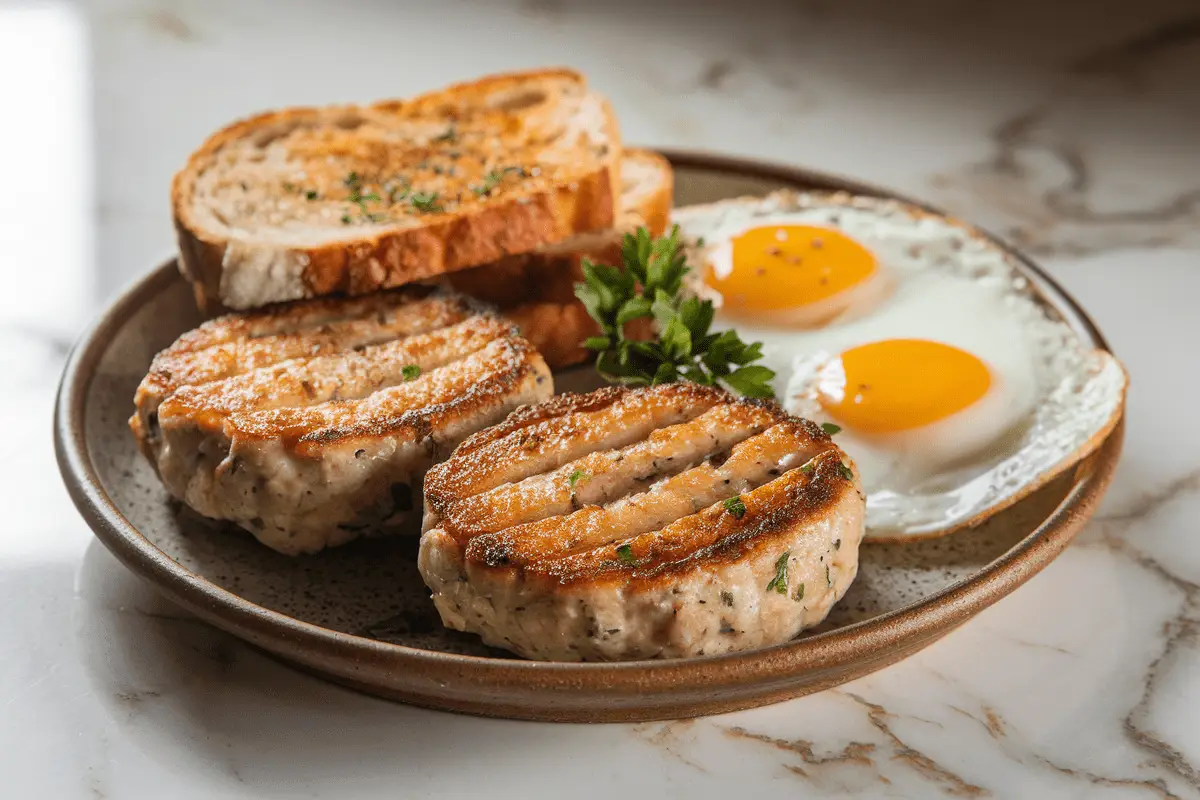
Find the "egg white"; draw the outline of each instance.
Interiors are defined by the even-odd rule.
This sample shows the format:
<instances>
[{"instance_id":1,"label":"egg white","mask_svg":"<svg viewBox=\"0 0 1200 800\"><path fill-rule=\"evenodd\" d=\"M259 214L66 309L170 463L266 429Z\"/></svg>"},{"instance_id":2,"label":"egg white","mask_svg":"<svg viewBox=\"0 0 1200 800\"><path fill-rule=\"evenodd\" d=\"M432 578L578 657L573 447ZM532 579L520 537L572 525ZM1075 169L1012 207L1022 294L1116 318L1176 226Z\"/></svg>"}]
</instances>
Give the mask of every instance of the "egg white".
<instances>
[{"instance_id":1,"label":"egg white","mask_svg":"<svg viewBox=\"0 0 1200 800\"><path fill-rule=\"evenodd\" d=\"M678 210L674 216L691 248L688 263L729 269L730 240L748 229L769 225L809 225L837 229L873 252L880 267L876 285L887 285L888 292L862 293L829 324L811 330L780 324L778 314L750 321L722 313L719 296L693 276L691 289L715 300L714 330L735 327L744 341L763 341L763 363L776 371L775 392L789 412L819 421L832 421L816 401L817 369L829 358L852 347L883 339L922 338L953 345L981 359L993 374L992 386L983 398L962 411L930 425L885 436L866 436L846 428L834 438L857 461L868 497L868 537L888 539L933 536L983 519L1047 480L1050 475L1090 452L1119 416L1125 388L1125 372L1110 354L1089 349L1064 322L1048 315L1024 277L1001 249L966 227L899 202L838 194L778 192L763 198L749 198Z\"/></svg>"}]
</instances>

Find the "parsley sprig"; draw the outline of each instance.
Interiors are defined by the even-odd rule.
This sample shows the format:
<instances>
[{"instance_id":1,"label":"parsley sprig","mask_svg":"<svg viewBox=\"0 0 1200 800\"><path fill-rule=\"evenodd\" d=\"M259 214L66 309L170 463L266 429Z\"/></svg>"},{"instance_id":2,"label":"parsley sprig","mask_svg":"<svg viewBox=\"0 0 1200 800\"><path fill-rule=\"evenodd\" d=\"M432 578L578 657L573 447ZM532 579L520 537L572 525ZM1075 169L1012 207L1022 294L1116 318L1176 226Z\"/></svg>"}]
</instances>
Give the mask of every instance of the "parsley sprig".
<instances>
[{"instance_id":1,"label":"parsley sprig","mask_svg":"<svg viewBox=\"0 0 1200 800\"><path fill-rule=\"evenodd\" d=\"M437 202L439 195L435 192L414 192L409 197L409 201L413 208L421 212L430 213L440 212L444 209Z\"/></svg>"},{"instance_id":2,"label":"parsley sprig","mask_svg":"<svg viewBox=\"0 0 1200 800\"><path fill-rule=\"evenodd\" d=\"M349 189L348 201L358 206L361 218L369 222L381 222L387 219L387 215L379 212L372 212L367 205L372 202L378 203L382 200L376 192L363 192L364 187L362 177L356 172L351 171L343 181L344 185ZM347 214L342 217L343 224L351 224L352 218ZM310 199L315 199L315 193L310 193Z\"/></svg>"},{"instance_id":3,"label":"parsley sprig","mask_svg":"<svg viewBox=\"0 0 1200 800\"><path fill-rule=\"evenodd\" d=\"M788 585L788 563L790 556L790 550L784 552L775 563L775 575L766 586L766 591L774 591L780 594L787 595Z\"/></svg>"},{"instance_id":4,"label":"parsley sprig","mask_svg":"<svg viewBox=\"0 0 1200 800\"><path fill-rule=\"evenodd\" d=\"M726 499L723 503L724 509L736 518L740 520L746 514L746 507L743 500L740 496L734 496Z\"/></svg>"},{"instance_id":5,"label":"parsley sprig","mask_svg":"<svg viewBox=\"0 0 1200 800\"><path fill-rule=\"evenodd\" d=\"M624 237L621 268L583 260L584 283L576 284L575 293L602 330L602 335L589 338L583 345L597 353L596 368L607 381L629 385L651 385L683 379L706 385L721 384L742 395L753 397L774 397L770 383L775 376L774 370L753 363L761 358L761 343L744 343L735 331L709 332L715 312L711 301L681 295L683 277L691 270L682 251L678 225L668 235L653 240L645 228ZM649 317L655 319L658 335L655 341L638 341L625 338L624 327L629 321Z\"/></svg>"},{"instance_id":6,"label":"parsley sprig","mask_svg":"<svg viewBox=\"0 0 1200 800\"><path fill-rule=\"evenodd\" d=\"M393 205L408 198L412 189L411 183L403 178L399 178L385 184L383 188L387 191L388 204Z\"/></svg>"},{"instance_id":7,"label":"parsley sprig","mask_svg":"<svg viewBox=\"0 0 1200 800\"><path fill-rule=\"evenodd\" d=\"M472 191L478 196L482 197L491 193L495 188L501 184L505 176L510 172L519 173L523 173L522 167L508 166L500 169L493 169L485 176L482 183L472 187Z\"/></svg>"}]
</instances>

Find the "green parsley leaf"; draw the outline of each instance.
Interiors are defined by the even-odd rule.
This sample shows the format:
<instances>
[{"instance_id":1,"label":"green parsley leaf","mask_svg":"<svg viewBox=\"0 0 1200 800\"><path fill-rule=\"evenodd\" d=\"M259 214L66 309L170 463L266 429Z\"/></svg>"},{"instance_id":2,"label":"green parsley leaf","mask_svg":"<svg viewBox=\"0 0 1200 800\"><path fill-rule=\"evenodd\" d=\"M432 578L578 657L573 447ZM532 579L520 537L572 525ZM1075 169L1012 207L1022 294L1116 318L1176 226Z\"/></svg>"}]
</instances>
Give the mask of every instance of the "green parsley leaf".
<instances>
[{"instance_id":1,"label":"green parsley leaf","mask_svg":"<svg viewBox=\"0 0 1200 800\"><path fill-rule=\"evenodd\" d=\"M646 286L656 292L661 291L673 296L678 294L682 284L682 280L688 269L681 247L679 227L675 225L669 235L652 241L645 266Z\"/></svg>"},{"instance_id":2,"label":"green parsley leaf","mask_svg":"<svg viewBox=\"0 0 1200 800\"><path fill-rule=\"evenodd\" d=\"M596 352L596 370L609 382L636 387L683 379L705 385L721 384L738 393L753 397L772 397L773 370L753 363L761 358L761 343L743 343L735 331L709 332L715 313L712 301L682 295L683 278L689 271L677 225L668 235L654 240L644 227L624 236L621 249L622 264L619 268L583 260L584 281L575 286L575 294L601 329L601 335L588 339L587 348ZM634 319L653 317L657 333L656 341L632 341L625 339L625 325Z\"/></svg>"},{"instance_id":3,"label":"green parsley leaf","mask_svg":"<svg viewBox=\"0 0 1200 800\"><path fill-rule=\"evenodd\" d=\"M675 365L665 362L660 364L653 377L650 385L657 385L677 381L678 375Z\"/></svg>"},{"instance_id":4,"label":"green parsley leaf","mask_svg":"<svg viewBox=\"0 0 1200 800\"><path fill-rule=\"evenodd\" d=\"M397 181L387 183L384 187L387 192L388 202L393 205L407 198L411 190L411 184L402 178Z\"/></svg>"},{"instance_id":5,"label":"green parsley leaf","mask_svg":"<svg viewBox=\"0 0 1200 800\"><path fill-rule=\"evenodd\" d=\"M476 195L481 196L487 195L501 183L505 175L511 172L523 173L523 168L510 166L497 170L491 170L484 178L483 183L472 188Z\"/></svg>"},{"instance_id":6,"label":"green parsley leaf","mask_svg":"<svg viewBox=\"0 0 1200 800\"><path fill-rule=\"evenodd\" d=\"M707 350L702 359L704 364L715 377L722 377L730 373L729 363L738 364L738 359L745 348L734 330L727 330L718 334L705 337L700 344L702 350L707 344Z\"/></svg>"},{"instance_id":7,"label":"green parsley leaf","mask_svg":"<svg viewBox=\"0 0 1200 800\"><path fill-rule=\"evenodd\" d=\"M367 202L379 202L381 199L378 194L373 192L365 194L361 194L361 187L356 181L352 187L348 200L357 205L363 218L372 222L379 222L386 218L384 214L368 211Z\"/></svg>"},{"instance_id":8,"label":"green parsley leaf","mask_svg":"<svg viewBox=\"0 0 1200 800\"><path fill-rule=\"evenodd\" d=\"M401 374L405 381L410 381L415 379L421 375L421 368L415 364L409 364L402 367Z\"/></svg>"},{"instance_id":9,"label":"green parsley leaf","mask_svg":"<svg viewBox=\"0 0 1200 800\"><path fill-rule=\"evenodd\" d=\"M787 583L788 561L790 557L790 551L785 551L775 563L775 569L776 573L774 577L766 586L767 591L773 590L779 594L787 595Z\"/></svg>"},{"instance_id":10,"label":"green parsley leaf","mask_svg":"<svg viewBox=\"0 0 1200 800\"><path fill-rule=\"evenodd\" d=\"M451 122L447 130L438 136L433 138L432 142L448 142L453 143L457 137L457 133L455 123Z\"/></svg>"},{"instance_id":11,"label":"green parsley leaf","mask_svg":"<svg viewBox=\"0 0 1200 800\"><path fill-rule=\"evenodd\" d=\"M748 397L765 398L770 398L775 395L769 382L775 377L774 371L761 365L752 365L739 368L723 378L725 382L738 393Z\"/></svg>"},{"instance_id":12,"label":"green parsley leaf","mask_svg":"<svg viewBox=\"0 0 1200 800\"><path fill-rule=\"evenodd\" d=\"M678 316L671 318L660 332L659 336L662 349L668 360L661 366L673 366L685 360L692 353L692 338L688 328Z\"/></svg>"},{"instance_id":13,"label":"green parsley leaf","mask_svg":"<svg viewBox=\"0 0 1200 800\"><path fill-rule=\"evenodd\" d=\"M724 508L737 519L741 519L746 514L746 506L740 496L734 496L726 499L723 503Z\"/></svg>"},{"instance_id":14,"label":"green parsley leaf","mask_svg":"<svg viewBox=\"0 0 1200 800\"><path fill-rule=\"evenodd\" d=\"M638 283L646 285L646 264L649 258L650 250L650 235L647 229L640 227L635 233L627 234L623 237L622 250L622 262L627 270L631 272Z\"/></svg>"},{"instance_id":15,"label":"green parsley leaf","mask_svg":"<svg viewBox=\"0 0 1200 800\"><path fill-rule=\"evenodd\" d=\"M852 481L854 476L852 471L844 462L839 462L838 469L840 476L847 481Z\"/></svg>"},{"instance_id":16,"label":"green parsley leaf","mask_svg":"<svg viewBox=\"0 0 1200 800\"><path fill-rule=\"evenodd\" d=\"M664 327L679 315L674 299L669 293L662 289L655 289L653 302L651 305L651 313L654 318L660 327Z\"/></svg>"},{"instance_id":17,"label":"green parsley leaf","mask_svg":"<svg viewBox=\"0 0 1200 800\"><path fill-rule=\"evenodd\" d=\"M805 592L805 585L802 581L801 583L799 583L795 592L793 595L793 599L798 602L803 600Z\"/></svg>"},{"instance_id":18,"label":"green parsley leaf","mask_svg":"<svg viewBox=\"0 0 1200 800\"><path fill-rule=\"evenodd\" d=\"M348 187L355 187L359 185L361 181L361 178L357 172L353 171L346 176L343 182Z\"/></svg>"},{"instance_id":19,"label":"green parsley leaf","mask_svg":"<svg viewBox=\"0 0 1200 800\"><path fill-rule=\"evenodd\" d=\"M643 296L636 296L626 301L618 311L616 318L616 324L622 327L628 322L635 319L651 316L652 302Z\"/></svg>"},{"instance_id":20,"label":"green parsley leaf","mask_svg":"<svg viewBox=\"0 0 1200 800\"><path fill-rule=\"evenodd\" d=\"M308 190L305 195L306 199L310 201L318 200L320 194L315 190Z\"/></svg>"},{"instance_id":21,"label":"green parsley leaf","mask_svg":"<svg viewBox=\"0 0 1200 800\"><path fill-rule=\"evenodd\" d=\"M811 475L814 470L814 465L810 462L806 463L799 468L801 472L806 475Z\"/></svg>"},{"instance_id":22,"label":"green parsley leaf","mask_svg":"<svg viewBox=\"0 0 1200 800\"><path fill-rule=\"evenodd\" d=\"M606 336L590 337L583 342L583 347L590 350L599 351L607 350L611 344L611 340Z\"/></svg>"},{"instance_id":23,"label":"green parsley leaf","mask_svg":"<svg viewBox=\"0 0 1200 800\"><path fill-rule=\"evenodd\" d=\"M585 472L576 468L570 475L568 479L569 486L573 489L578 481L591 477Z\"/></svg>"},{"instance_id":24,"label":"green parsley leaf","mask_svg":"<svg viewBox=\"0 0 1200 800\"><path fill-rule=\"evenodd\" d=\"M762 358L762 342L753 342L749 344L742 344L740 351L733 353L730 360L739 365L743 366Z\"/></svg>"},{"instance_id":25,"label":"green parsley leaf","mask_svg":"<svg viewBox=\"0 0 1200 800\"><path fill-rule=\"evenodd\" d=\"M627 544L623 544L616 548L616 553L621 562L632 565L636 562L636 558L634 555L631 545Z\"/></svg>"},{"instance_id":26,"label":"green parsley leaf","mask_svg":"<svg viewBox=\"0 0 1200 800\"><path fill-rule=\"evenodd\" d=\"M838 433L842 430L841 426L830 422L824 422L819 425L827 435L832 436Z\"/></svg>"},{"instance_id":27,"label":"green parsley leaf","mask_svg":"<svg viewBox=\"0 0 1200 800\"><path fill-rule=\"evenodd\" d=\"M442 207L437 204L438 194L430 192L418 192L412 194L409 199L412 206L419 211L424 212L438 212L442 211Z\"/></svg>"},{"instance_id":28,"label":"green parsley leaf","mask_svg":"<svg viewBox=\"0 0 1200 800\"><path fill-rule=\"evenodd\" d=\"M685 379L703 385L711 386L716 384L715 377L706 372L702 368L695 366L686 366L679 369L679 372Z\"/></svg>"},{"instance_id":29,"label":"green parsley leaf","mask_svg":"<svg viewBox=\"0 0 1200 800\"><path fill-rule=\"evenodd\" d=\"M715 311L711 302L706 303L695 297L691 297L683 301L679 307L679 317L690 333L693 342L698 342L704 339L713 320Z\"/></svg>"},{"instance_id":30,"label":"green parsley leaf","mask_svg":"<svg viewBox=\"0 0 1200 800\"><path fill-rule=\"evenodd\" d=\"M604 306L611 301L611 295L606 288L589 283L575 284L574 291L577 298L593 318L605 317L607 313ZM584 264L585 271L588 265Z\"/></svg>"},{"instance_id":31,"label":"green parsley leaf","mask_svg":"<svg viewBox=\"0 0 1200 800\"><path fill-rule=\"evenodd\" d=\"M605 315L610 316L621 308L627 300L634 297L636 286L634 279L620 268L595 263L583 258L582 269L587 285L596 292L601 301L597 308ZM614 319L609 325L616 325Z\"/></svg>"},{"instance_id":32,"label":"green parsley leaf","mask_svg":"<svg viewBox=\"0 0 1200 800\"><path fill-rule=\"evenodd\" d=\"M351 216L348 214L346 214L341 217L341 222L344 224L350 224L352 220Z\"/></svg>"}]
</instances>

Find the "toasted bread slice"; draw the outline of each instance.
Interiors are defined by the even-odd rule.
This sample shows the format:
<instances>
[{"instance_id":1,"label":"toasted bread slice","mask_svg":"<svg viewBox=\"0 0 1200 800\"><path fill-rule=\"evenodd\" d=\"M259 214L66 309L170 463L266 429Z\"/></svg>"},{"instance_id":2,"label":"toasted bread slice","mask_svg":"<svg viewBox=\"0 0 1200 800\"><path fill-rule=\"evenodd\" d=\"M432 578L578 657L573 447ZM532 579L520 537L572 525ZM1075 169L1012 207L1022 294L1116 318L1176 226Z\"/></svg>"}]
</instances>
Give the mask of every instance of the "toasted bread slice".
<instances>
[{"instance_id":1,"label":"toasted bread slice","mask_svg":"<svg viewBox=\"0 0 1200 800\"><path fill-rule=\"evenodd\" d=\"M585 339L599 333L599 328L574 296L574 284L582 280L582 262L585 257L600 263L620 264L622 237L644 226L655 237L665 232L673 202L673 173L670 163L659 154L643 150L626 150L620 167L621 191L616 225L605 231L583 234L527 254L509 256L497 262L449 274L439 280L457 290L497 306L540 351L551 368L558 369L585 361L591 354L580 346ZM631 322L628 334L642 339L651 334L648 319Z\"/></svg>"},{"instance_id":2,"label":"toasted bread slice","mask_svg":"<svg viewBox=\"0 0 1200 800\"><path fill-rule=\"evenodd\" d=\"M740 400L719 389L679 383L634 390L613 387L585 395L565 394L512 413L506 420L465 440L447 460L431 469L425 484L426 512L418 566L446 626L480 634L486 643L532 658L554 660L614 660L708 655L779 643L822 620L855 578L866 507L852 460L815 424L787 415L774 403Z\"/></svg>"},{"instance_id":3,"label":"toasted bread slice","mask_svg":"<svg viewBox=\"0 0 1200 800\"><path fill-rule=\"evenodd\" d=\"M542 359L507 321L479 308L473 302L420 286L357 298L309 301L217 318L188 333L156 357L135 398L137 411L130 424L142 450L152 461L169 492L203 515L235 522L272 548L286 554L313 552L365 535L417 530L407 523L419 501L424 471L468 435L499 420L517 406L547 398L553 383Z\"/></svg>"},{"instance_id":4,"label":"toasted bread slice","mask_svg":"<svg viewBox=\"0 0 1200 800\"><path fill-rule=\"evenodd\" d=\"M333 294L361 294L524 253L581 233L611 228L615 220L621 150L617 122L606 100L588 89L582 76L567 70L547 70L494 76L411 99L356 106L287 109L238 122L210 137L173 181L172 199L182 270L194 283L201 307L243 309L275 302Z\"/></svg>"}]
</instances>

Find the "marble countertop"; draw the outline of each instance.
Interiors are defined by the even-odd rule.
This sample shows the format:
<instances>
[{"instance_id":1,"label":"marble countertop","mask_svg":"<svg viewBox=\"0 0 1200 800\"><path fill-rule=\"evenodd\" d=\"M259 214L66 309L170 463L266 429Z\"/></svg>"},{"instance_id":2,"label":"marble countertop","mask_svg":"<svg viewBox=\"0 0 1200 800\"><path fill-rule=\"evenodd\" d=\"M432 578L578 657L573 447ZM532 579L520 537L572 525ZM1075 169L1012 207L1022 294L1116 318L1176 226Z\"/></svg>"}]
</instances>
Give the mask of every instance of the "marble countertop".
<instances>
[{"instance_id":1,"label":"marble countertop","mask_svg":"<svg viewBox=\"0 0 1200 800\"><path fill-rule=\"evenodd\" d=\"M0 306L2 473L9 522L0 531L0 789L5 798L512 797L1003 797L1200 798L1200 415L1193 413L1200 316L1200 13L1191 2L869 0L760 3L698 2L258 2L176 0L16 3L0 0L0 106L10 111L0 129L0 249L9 261ZM210 130L238 115L273 106L398 95L497 69L559 63L577 66L614 100L628 142L707 149L800 163L888 185L939 204L1022 245L1091 310L1133 376L1125 456L1102 510L1065 554L1029 584L927 650L889 669L837 689L769 708L688 722L601 726L560 726L465 718L376 701L302 676L171 608L120 566L92 537L60 486L48 428L55 384L70 342L118 288L171 252L166 189L171 172Z\"/></svg>"}]
</instances>

